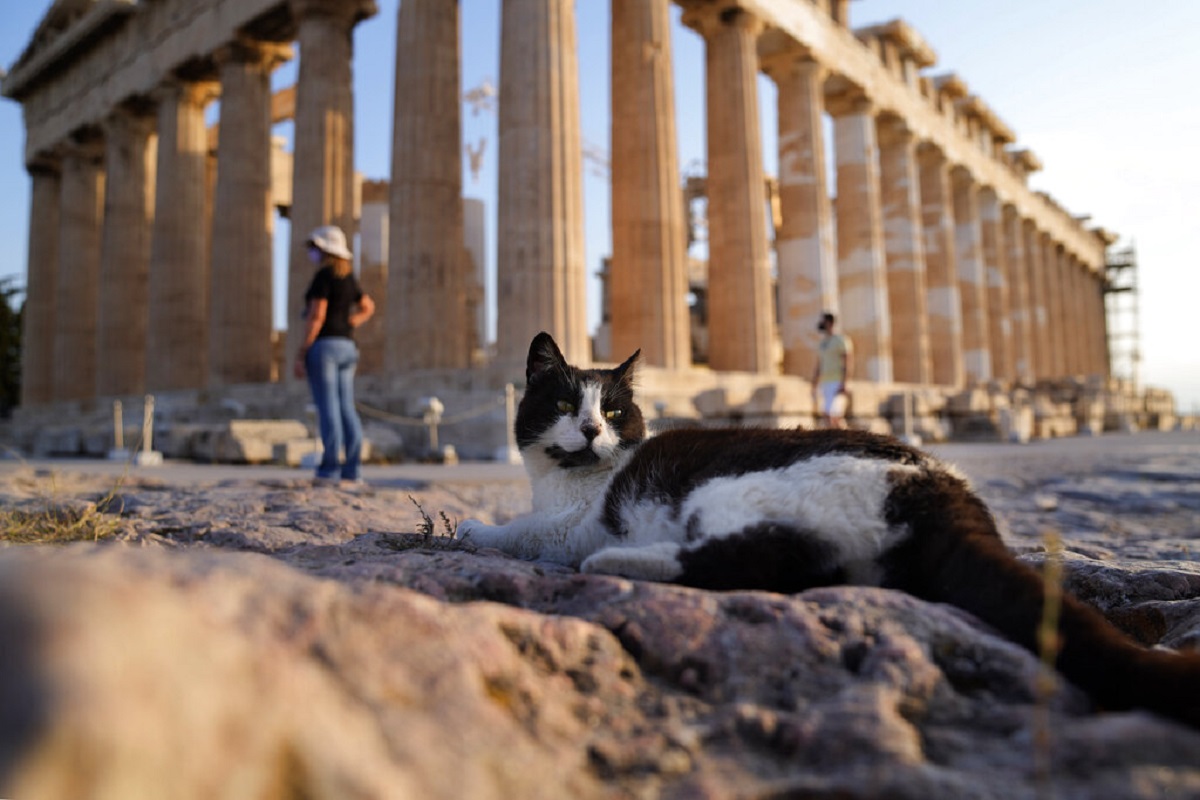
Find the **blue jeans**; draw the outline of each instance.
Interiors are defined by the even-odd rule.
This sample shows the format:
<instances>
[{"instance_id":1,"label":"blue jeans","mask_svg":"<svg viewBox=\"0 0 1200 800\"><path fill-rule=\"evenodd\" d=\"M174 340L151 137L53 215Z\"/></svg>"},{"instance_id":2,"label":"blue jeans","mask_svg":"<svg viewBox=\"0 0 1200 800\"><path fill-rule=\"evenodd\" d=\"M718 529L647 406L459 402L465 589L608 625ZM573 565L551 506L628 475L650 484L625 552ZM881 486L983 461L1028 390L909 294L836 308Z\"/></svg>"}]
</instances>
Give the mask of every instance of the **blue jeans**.
<instances>
[{"instance_id":1,"label":"blue jeans","mask_svg":"<svg viewBox=\"0 0 1200 800\"><path fill-rule=\"evenodd\" d=\"M363 434L360 419L355 407L354 390L354 378L359 356L354 340L338 337L325 337L317 339L307 351L305 364L308 380L318 417L319 430L324 450L321 461L316 472L317 478L333 478L339 475L343 480L356 480L360 479ZM346 460L339 466L339 457L344 448Z\"/></svg>"}]
</instances>

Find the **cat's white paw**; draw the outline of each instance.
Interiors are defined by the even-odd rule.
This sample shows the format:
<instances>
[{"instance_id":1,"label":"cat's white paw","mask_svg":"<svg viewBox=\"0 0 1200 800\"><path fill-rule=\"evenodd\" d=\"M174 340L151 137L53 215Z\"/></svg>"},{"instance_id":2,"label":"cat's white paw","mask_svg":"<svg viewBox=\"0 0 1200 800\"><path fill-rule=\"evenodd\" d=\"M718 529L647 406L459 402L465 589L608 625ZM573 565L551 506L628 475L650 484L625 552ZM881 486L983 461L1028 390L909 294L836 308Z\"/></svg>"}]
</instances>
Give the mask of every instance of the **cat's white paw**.
<instances>
[{"instance_id":1,"label":"cat's white paw","mask_svg":"<svg viewBox=\"0 0 1200 800\"><path fill-rule=\"evenodd\" d=\"M460 520L456 527L455 534L455 539L461 541L474 541L474 533L483 527L487 527L480 520L471 519Z\"/></svg>"},{"instance_id":2,"label":"cat's white paw","mask_svg":"<svg viewBox=\"0 0 1200 800\"><path fill-rule=\"evenodd\" d=\"M466 542L481 547L494 547L498 534L498 528L475 519L468 519L460 522L457 527L455 535L456 540Z\"/></svg>"},{"instance_id":3,"label":"cat's white paw","mask_svg":"<svg viewBox=\"0 0 1200 800\"><path fill-rule=\"evenodd\" d=\"M612 575L634 579L656 581L671 581L682 575L682 568L678 558L679 546L673 543L661 543L644 547L612 547L603 549L584 560L580 567L581 571L587 573Z\"/></svg>"}]
</instances>

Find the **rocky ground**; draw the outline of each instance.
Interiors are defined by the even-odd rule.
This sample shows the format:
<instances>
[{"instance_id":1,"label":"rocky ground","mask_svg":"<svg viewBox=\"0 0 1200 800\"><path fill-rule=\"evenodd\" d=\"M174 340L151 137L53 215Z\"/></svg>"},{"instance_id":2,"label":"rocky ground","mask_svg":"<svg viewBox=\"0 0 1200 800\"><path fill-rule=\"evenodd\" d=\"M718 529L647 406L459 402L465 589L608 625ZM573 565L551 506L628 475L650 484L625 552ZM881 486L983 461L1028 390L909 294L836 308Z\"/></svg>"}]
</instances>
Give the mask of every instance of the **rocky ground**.
<instances>
[{"instance_id":1,"label":"rocky ground","mask_svg":"<svg viewBox=\"0 0 1200 800\"><path fill-rule=\"evenodd\" d=\"M244 469L207 482L172 468L123 476L11 463L0 468L0 502L10 531L47 514L102 542L0 548L0 796L51 798L1149 798L1200 796L1200 733L1143 712L1099 713L1074 688L1048 680L1038 661L958 610L879 590L839 586L786 597L762 593L714 593L600 577L461 548L439 534L461 517L502 521L527 509L529 492L523 481L376 481L364 492L312 487L304 478ZM940 446L935 451L963 468L996 512L1012 548L1034 563L1042 561L1048 531L1060 535L1066 548L1067 586L1146 644L1200 649L1200 442L1198 434L1148 434L1013 445Z\"/></svg>"}]
</instances>

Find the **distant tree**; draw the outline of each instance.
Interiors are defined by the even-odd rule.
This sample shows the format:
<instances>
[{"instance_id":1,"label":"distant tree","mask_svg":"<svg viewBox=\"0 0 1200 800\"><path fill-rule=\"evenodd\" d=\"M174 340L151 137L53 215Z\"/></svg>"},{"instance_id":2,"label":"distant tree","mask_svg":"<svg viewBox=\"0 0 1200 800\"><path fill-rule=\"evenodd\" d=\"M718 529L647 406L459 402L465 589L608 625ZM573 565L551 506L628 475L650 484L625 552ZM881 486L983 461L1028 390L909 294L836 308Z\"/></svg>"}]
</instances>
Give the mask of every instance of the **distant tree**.
<instances>
[{"instance_id":1,"label":"distant tree","mask_svg":"<svg viewBox=\"0 0 1200 800\"><path fill-rule=\"evenodd\" d=\"M21 337L24 303L17 304L24 290L14 284L14 279L10 277L0 280L0 417L7 418L20 401L21 366Z\"/></svg>"}]
</instances>

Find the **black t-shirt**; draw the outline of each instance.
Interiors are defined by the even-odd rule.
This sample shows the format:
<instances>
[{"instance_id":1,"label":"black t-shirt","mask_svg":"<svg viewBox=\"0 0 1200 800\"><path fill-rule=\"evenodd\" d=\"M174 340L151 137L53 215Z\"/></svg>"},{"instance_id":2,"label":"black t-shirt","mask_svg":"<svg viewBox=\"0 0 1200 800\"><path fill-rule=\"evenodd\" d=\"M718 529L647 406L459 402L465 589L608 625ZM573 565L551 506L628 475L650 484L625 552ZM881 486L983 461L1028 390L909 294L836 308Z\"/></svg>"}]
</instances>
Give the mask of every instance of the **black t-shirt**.
<instances>
[{"instance_id":1,"label":"black t-shirt","mask_svg":"<svg viewBox=\"0 0 1200 800\"><path fill-rule=\"evenodd\" d=\"M314 277L305 295L306 304L315 299L323 299L328 302L324 324L318 334L318 338L333 337L353 338L353 330L349 320L354 307L362 300L363 293L353 273L341 278L335 276L332 267L326 266L320 269Z\"/></svg>"}]
</instances>

